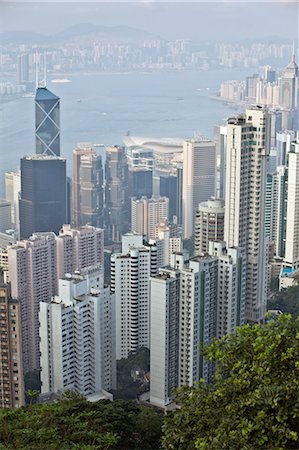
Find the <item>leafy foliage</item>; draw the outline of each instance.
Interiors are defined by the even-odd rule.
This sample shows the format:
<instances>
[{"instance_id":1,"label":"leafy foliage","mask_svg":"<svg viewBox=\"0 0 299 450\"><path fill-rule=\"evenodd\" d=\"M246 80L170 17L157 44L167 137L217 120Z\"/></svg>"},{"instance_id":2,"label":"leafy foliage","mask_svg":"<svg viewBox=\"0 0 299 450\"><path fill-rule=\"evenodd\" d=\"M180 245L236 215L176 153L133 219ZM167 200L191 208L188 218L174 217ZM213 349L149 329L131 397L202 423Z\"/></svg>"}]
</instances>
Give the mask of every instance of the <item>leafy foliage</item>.
<instances>
[{"instance_id":1,"label":"leafy foliage","mask_svg":"<svg viewBox=\"0 0 299 450\"><path fill-rule=\"evenodd\" d=\"M290 313L294 318L299 317L299 286L295 286L285 290L278 292L269 300L268 305L268 309L278 309L285 313Z\"/></svg>"},{"instance_id":2,"label":"leafy foliage","mask_svg":"<svg viewBox=\"0 0 299 450\"><path fill-rule=\"evenodd\" d=\"M148 349L144 347L140 347L135 354L131 354L127 359L124 358L118 361L117 362L117 390L114 394L114 398L131 399L135 399L144 392L149 389L148 383L144 379L144 374L149 371L150 354ZM141 379L133 380L131 373L132 369L136 368L140 369L141 375Z\"/></svg>"},{"instance_id":3,"label":"leafy foliage","mask_svg":"<svg viewBox=\"0 0 299 450\"><path fill-rule=\"evenodd\" d=\"M261 326L256 325L252 327L248 325L238 328L237 333L216 341L204 350L206 358L216 362L215 382L211 385L207 385L202 382L196 387L179 389L177 399L181 404L181 409L167 415L164 426L163 446L167 449L264 449L299 449L299 319L293 321L290 315L282 315Z\"/></svg>"},{"instance_id":4,"label":"leafy foliage","mask_svg":"<svg viewBox=\"0 0 299 450\"><path fill-rule=\"evenodd\" d=\"M11 410L6 409L0 411L0 448L13 449L87 449L121 449L148 448L159 449L163 415L155 410L142 407L132 402L118 400L111 402L107 400L91 403L79 394L70 392L66 394L62 399L54 403L32 405L27 407Z\"/></svg>"}]
</instances>

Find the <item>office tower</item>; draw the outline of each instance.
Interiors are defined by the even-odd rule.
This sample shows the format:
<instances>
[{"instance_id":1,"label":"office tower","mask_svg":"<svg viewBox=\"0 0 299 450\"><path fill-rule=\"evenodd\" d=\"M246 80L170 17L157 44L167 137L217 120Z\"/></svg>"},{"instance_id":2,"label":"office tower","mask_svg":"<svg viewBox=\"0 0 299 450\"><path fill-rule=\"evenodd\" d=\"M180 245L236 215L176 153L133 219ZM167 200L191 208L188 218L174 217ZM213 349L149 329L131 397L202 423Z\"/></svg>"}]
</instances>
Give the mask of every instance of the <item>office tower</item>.
<instances>
[{"instance_id":1,"label":"office tower","mask_svg":"<svg viewBox=\"0 0 299 450\"><path fill-rule=\"evenodd\" d=\"M266 197L265 208L265 232L270 241L273 242L274 248L274 256L283 258L285 254L286 228L286 218L287 196L287 185L288 175L286 166L278 166L275 173L267 175Z\"/></svg>"},{"instance_id":2,"label":"office tower","mask_svg":"<svg viewBox=\"0 0 299 450\"><path fill-rule=\"evenodd\" d=\"M258 106L247 109L245 114L228 119L227 128L227 153L225 207L225 216L224 239L228 247L239 247L245 252L247 272L246 301L246 319L250 322L258 322L262 320L266 311L267 289L267 240L265 236L265 208L267 165L267 158L269 154L269 116L265 110Z\"/></svg>"},{"instance_id":3,"label":"office tower","mask_svg":"<svg viewBox=\"0 0 299 450\"><path fill-rule=\"evenodd\" d=\"M11 225L13 229L17 232L17 236L19 237L19 230L20 226L19 221L19 196L21 189L21 181L20 170L14 172L9 172L5 173L5 199L11 203Z\"/></svg>"},{"instance_id":4,"label":"office tower","mask_svg":"<svg viewBox=\"0 0 299 450\"><path fill-rule=\"evenodd\" d=\"M295 132L291 130L283 130L285 131L278 132L276 135L277 154L277 158L276 165L279 166L283 166L287 164L287 154L289 153L291 146L291 142L294 141L295 137Z\"/></svg>"},{"instance_id":5,"label":"office tower","mask_svg":"<svg viewBox=\"0 0 299 450\"><path fill-rule=\"evenodd\" d=\"M177 165L177 200L176 205L177 217L177 221L176 221L178 225L182 225L183 209L182 203L183 193L183 164L181 163Z\"/></svg>"},{"instance_id":6,"label":"office tower","mask_svg":"<svg viewBox=\"0 0 299 450\"><path fill-rule=\"evenodd\" d=\"M1 199L0 200L0 233L4 233L12 227L11 218L11 203L8 201Z\"/></svg>"},{"instance_id":7,"label":"office tower","mask_svg":"<svg viewBox=\"0 0 299 450\"><path fill-rule=\"evenodd\" d=\"M194 226L195 212L197 207L200 202L206 201L215 194L215 181L216 167L215 144L211 141L205 138L198 140L193 140L185 141L183 148L183 193L182 197L183 213L183 236L186 240L191 237L194 231Z\"/></svg>"},{"instance_id":8,"label":"office tower","mask_svg":"<svg viewBox=\"0 0 299 450\"><path fill-rule=\"evenodd\" d=\"M153 195L158 196L165 197L169 197L169 221L170 219L172 222L174 215L177 219L177 193L178 183L177 176L169 172L161 172L155 171L153 178Z\"/></svg>"},{"instance_id":9,"label":"office tower","mask_svg":"<svg viewBox=\"0 0 299 450\"><path fill-rule=\"evenodd\" d=\"M114 295L110 294L109 286L103 286L95 289L89 279L89 270L96 272L96 266L71 275L70 274L59 280L59 286L58 295L52 298L50 302L42 302L39 315L40 327L41 371L42 393L59 393L65 390L73 390L86 396L97 393L102 390L116 389L115 327L115 314Z\"/></svg>"},{"instance_id":10,"label":"office tower","mask_svg":"<svg viewBox=\"0 0 299 450\"><path fill-rule=\"evenodd\" d=\"M156 238L152 241L151 239L149 243L155 242L157 249L157 266L158 268L170 265L171 257L172 253L179 253L183 251L183 247L182 240L178 233L178 228L176 225L170 224L165 220L159 223L156 227Z\"/></svg>"},{"instance_id":11,"label":"office tower","mask_svg":"<svg viewBox=\"0 0 299 450\"><path fill-rule=\"evenodd\" d=\"M158 406L163 407L167 405L173 401L174 392L178 385L178 375L180 367L179 362L179 319L180 297L180 271L175 269L160 269L159 274L155 277L151 278L151 316L150 321L151 325L150 334L150 365L151 371L150 402Z\"/></svg>"},{"instance_id":12,"label":"office tower","mask_svg":"<svg viewBox=\"0 0 299 450\"><path fill-rule=\"evenodd\" d=\"M218 262L217 301L217 328L216 332L217 338L221 338L226 335L236 332L236 327L245 324L246 292L246 258L244 253L241 249L235 248L226 248L226 243L222 241L215 242L211 241L209 244L209 254L217 258Z\"/></svg>"},{"instance_id":13,"label":"office tower","mask_svg":"<svg viewBox=\"0 0 299 450\"><path fill-rule=\"evenodd\" d=\"M149 239L154 239L157 237L156 232L156 227L162 220L168 219L169 213L169 199L165 197L154 196L150 198L144 197L140 199L132 198L131 201L131 231L137 233L145 235Z\"/></svg>"},{"instance_id":14,"label":"office tower","mask_svg":"<svg viewBox=\"0 0 299 450\"><path fill-rule=\"evenodd\" d=\"M245 98L250 101L255 102L256 100L256 94L257 84L259 80L259 76L258 74L254 74L251 76L246 77L245 84Z\"/></svg>"},{"instance_id":15,"label":"office tower","mask_svg":"<svg viewBox=\"0 0 299 450\"><path fill-rule=\"evenodd\" d=\"M103 243L104 239L103 230L90 227L83 227L79 229L74 229L65 224L58 237L53 233L35 233L30 239L20 241L8 248L8 269L12 292L12 297L20 301L22 313L24 368L25 373L39 368L38 318L40 303L49 301L51 297L57 294L58 284L58 279L69 273L95 265L99 265L103 272ZM96 280L100 283L103 279L103 274Z\"/></svg>"},{"instance_id":16,"label":"office tower","mask_svg":"<svg viewBox=\"0 0 299 450\"><path fill-rule=\"evenodd\" d=\"M56 156L60 156L60 98L54 94L45 87L38 87L36 91L35 100L35 127L36 149L36 154Z\"/></svg>"},{"instance_id":17,"label":"office tower","mask_svg":"<svg viewBox=\"0 0 299 450\"><path fill-rule=\"evenodd\" d=\"M21 317L20 305L18 301L12 299L10 293L10 285L3 282L3 279L0 272L0 332L1 336L0 347L0 408L17 408L25 405L22 357L21 332Z\"/></svg>"},{"instance_id":18,"label":"office tower","mask_svg":"<svg viewBox=\"0 0 299 450\"><path fill-rule=\"evenodd\" d=\"M130 207L129 203L128 168L127 160L124 147L116 146L106 148L105 179L105 224L107 231L108 239L118 242L121 240L121 235L129 231L130 225L129 211Z\"/></svg>"},{"instance_id":19,"label":"office tower","mask_svg":"<svg viewBox=\"0 0 299 450\"><path fill-rule=\"evenodd\" d=\"M153 195L153 180L152 178L153 174L152 169L141 167L129 167L128 172L129 194L129 198L132 197L141 198L139 197L145 196L149 198Z\"/></svg>"},{"instance_id":20,"label":"office tower","mask_svg":"<svg viewBox=\"0 0 299 450\"><path fill-rule=\"evenodd\" d=\"M24 156L21 160L21 181L20 210L20 238L27 238L35 232L44 232L52 231L57 233L61 227L66 221L66 160L58 157L45 155L30 155Z\"/></svg>"},{"instance_id":21,"label":"office tower","mask_svg":"<svg viewBox=\"0 0 299 450\"><path fill-rule=\"evenodd\" d=\"M281 77L280 92L280 106L284 108L289 110L296 109L298 105L298 67L295 61L295 54L294 49L292 54L290 63L286 67Z\"/></svg>"},{"instance_id":22,"label":"office tower","mask_svg":"<svg viewBox=\"0 0 299 450\"><path fill-rule=\"evenodd\" d=\"M79 227L87 224L97 227L103 227L104 220L103 197L103 178L102 159L91 146L91 144L85 143L80 143L77 148L73 151L73 218L74 226Z\"/></svg>"},{"instance_id":23,"label":"office tower","mask_svg":"<svg viewBox=\"0 0 299 450\"><path fill-rule=\"evenodd\" d=\"M63 277L67 273L72 273L83 268L95 265L100 265L103 274L104 268L104 230L90 226L86 226L78 228L74 228L69 225L64 225L56 238L57 266L58 279Z\"/></svg>"},{"instance_id":24,"label":"office tower","mask_svg":"<svg viewBox=\"0 0 299 450\"><path fill-rule=\"evenodd\" d=\"M276 80L276 71L270 66L265 66L264 78L266 82L271 83L275 82Z\"/></svg>"},{"instance_id":25,"label":"office tower","mask_svg":"<svg viewBox=\"0 0 299 450\"><path fill-rule=\"evenodd\" d=\"M215 190L217 198L225 198L225 184L226 162L226 155L227 135L227 131L226 126L215 125L214 130L216 146L216 183Z\"/></svg>"},{"instance_id":26,"label":"office tower","mask_svg":"<svg viewBox=\"0 0 299 450\"><path fill-rule=\"evenodd\" d=\"M224 200L211 197L207 202L200 203L196 212L195 222L194 237L195 255L202 255L209 252L209 241L222 241L224 236L224 213L225 209L224 204Z\"/></svg>"},{"instance_id":27,"label":"office tower","mask_svg":"<svg viewBox=\"0 0 299 450\"><path fill-rule=\"evenodd\" d=\"M116 359L128 358L130 352L135 352L140 347L144 347L149 348L150 336L150 291L149 278L157 273L157 250L155 245L149 245L137 247L130 245L127 253L116 254L112 254L111 259L111 292L115 293L116 311ZM134 235L131 238L136 239Z\"/></svg>"},{"instance_id":28,"label":"office tower","mask_svg":"<svg viewBox=\"0 0 299 450\"><path fill-rule=\"evenodd\" d=\"M296 141L291 144L291 149L288 155L288 176L287 199L286 233L286 239L285 258L284 262L286 266L296 269L299 267L299 238L298 234L299 220L299 147L299 137L297 132Z\"/></svg>"},{"instance_id":29,"label":"office tower","mask_svg":"<svg viewBox=\"0 0 299 450\"><path fill-rule=\"evenodd\" d=\"M30 54L26 53L24 54L18 55L17 60L17 84L21 84L29 82L29 55Z\"/></svg>"}]
</instances>

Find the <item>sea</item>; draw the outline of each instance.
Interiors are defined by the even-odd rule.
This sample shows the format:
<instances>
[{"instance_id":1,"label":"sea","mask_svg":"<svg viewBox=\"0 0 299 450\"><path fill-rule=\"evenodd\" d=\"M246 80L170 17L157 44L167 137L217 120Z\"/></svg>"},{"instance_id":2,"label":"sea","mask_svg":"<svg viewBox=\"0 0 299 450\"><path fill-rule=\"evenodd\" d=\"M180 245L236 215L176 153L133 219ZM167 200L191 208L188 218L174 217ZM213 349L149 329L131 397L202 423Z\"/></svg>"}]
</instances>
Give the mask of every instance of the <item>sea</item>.
<instances>
[{"instance_id":1,"label":"sea","mask_svg":"<svg viewBox=\"0 0 299 450\"><path fill-rule=\"evenodd\" d=\"M210 71L144 72L117 73L55 74L48 75L47 88L60 97L61 119L61 156L66 157L68 175L72 173L72 151L80 141L104 145L98 149L104 160L105 146L122 144L122 137L126 134L155 138L160 137L170 137L191 138L199 134L212 138L214 125L223 123L227 117L237 113L223 103L211 100L209 96L219 90L221 81L232 79L243 79L252 73L250 69L221 69ZM4 172L18 169L21 156L35 152L34 125L34 98L20 97L0 104L0 198L4 196ZM50 79L65 78L71 79L70 83L52 83Z\"/></svg>"}]
</instances>

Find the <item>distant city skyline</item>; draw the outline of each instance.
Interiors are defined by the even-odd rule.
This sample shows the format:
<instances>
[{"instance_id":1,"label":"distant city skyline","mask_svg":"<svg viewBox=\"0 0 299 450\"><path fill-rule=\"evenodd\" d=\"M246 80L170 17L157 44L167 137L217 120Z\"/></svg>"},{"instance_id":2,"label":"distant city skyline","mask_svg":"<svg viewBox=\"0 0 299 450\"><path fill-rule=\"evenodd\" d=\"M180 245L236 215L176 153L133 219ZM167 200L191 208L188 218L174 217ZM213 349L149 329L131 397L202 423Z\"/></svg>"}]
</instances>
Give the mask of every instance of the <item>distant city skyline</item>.
<instances>
[{"instance_id":1,"label":"distant city skyline","mask_svg":"<svg viewBox=\"0 0 299 450\"><path fill-rule=\"evenodd\" d=\"M187 39L202 40L216 39L221 40L238 40L249 39L253 37L252 24L254 24L254 37L278 36L293 39L298 38L298 3L293 1L275 2L266 1L261 3L235 2L156 2L143 0L139 2L74 2L70 11L70 1L61 3L40 1L36 2L2 2L0 9L1 14L0 23L0 32L16 30L25 30L48 34L60 32L70 26L85 22L89 22L96 25L115 26L124 25L146 31L165 39L183 38ZM47 21L41 20L46 15Z\"/></svg>"}]
</instances>

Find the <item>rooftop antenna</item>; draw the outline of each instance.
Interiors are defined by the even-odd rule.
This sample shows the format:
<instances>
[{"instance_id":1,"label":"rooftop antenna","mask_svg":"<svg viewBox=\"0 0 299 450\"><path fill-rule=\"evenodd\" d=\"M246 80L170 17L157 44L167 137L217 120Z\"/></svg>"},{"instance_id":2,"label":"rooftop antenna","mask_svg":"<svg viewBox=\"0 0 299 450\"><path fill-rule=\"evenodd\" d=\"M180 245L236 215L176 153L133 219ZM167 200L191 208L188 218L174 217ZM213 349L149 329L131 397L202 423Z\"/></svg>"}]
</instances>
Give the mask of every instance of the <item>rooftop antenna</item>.
<instances>
[{"instance_id":1,"label":"rooftop antenna","mask_svg":"<svg viewBox=\"0 0 299 450\"><path fill-rule=\"evenodd\" d=\"M39 88L38 75L38 64L37 51L35 54L36 58L35 59L35 85L37 91L38 86Z\"/></svg>"},{"instance_id":2,"label":"rooftop antenna","mask_svg":"<svg viewBox=\"0 0 299 450\"><path fill-rule=\"evenodd\" d=\"M295 40L293 40L292 53L292 60L291 58L292 62L295 62Z\"/></svg>"},{"instance_id":3,"label":"rooftop antenna","mask_svg":"<svg viewBox=\"0 0 299 450\"><path fill-rule=\"evenodd\" d=\"M47 66L46 55L46 51L44 54L44 76L43 83L44 87L46 87L47 81Z\"/></svg>"}]
</instances>

